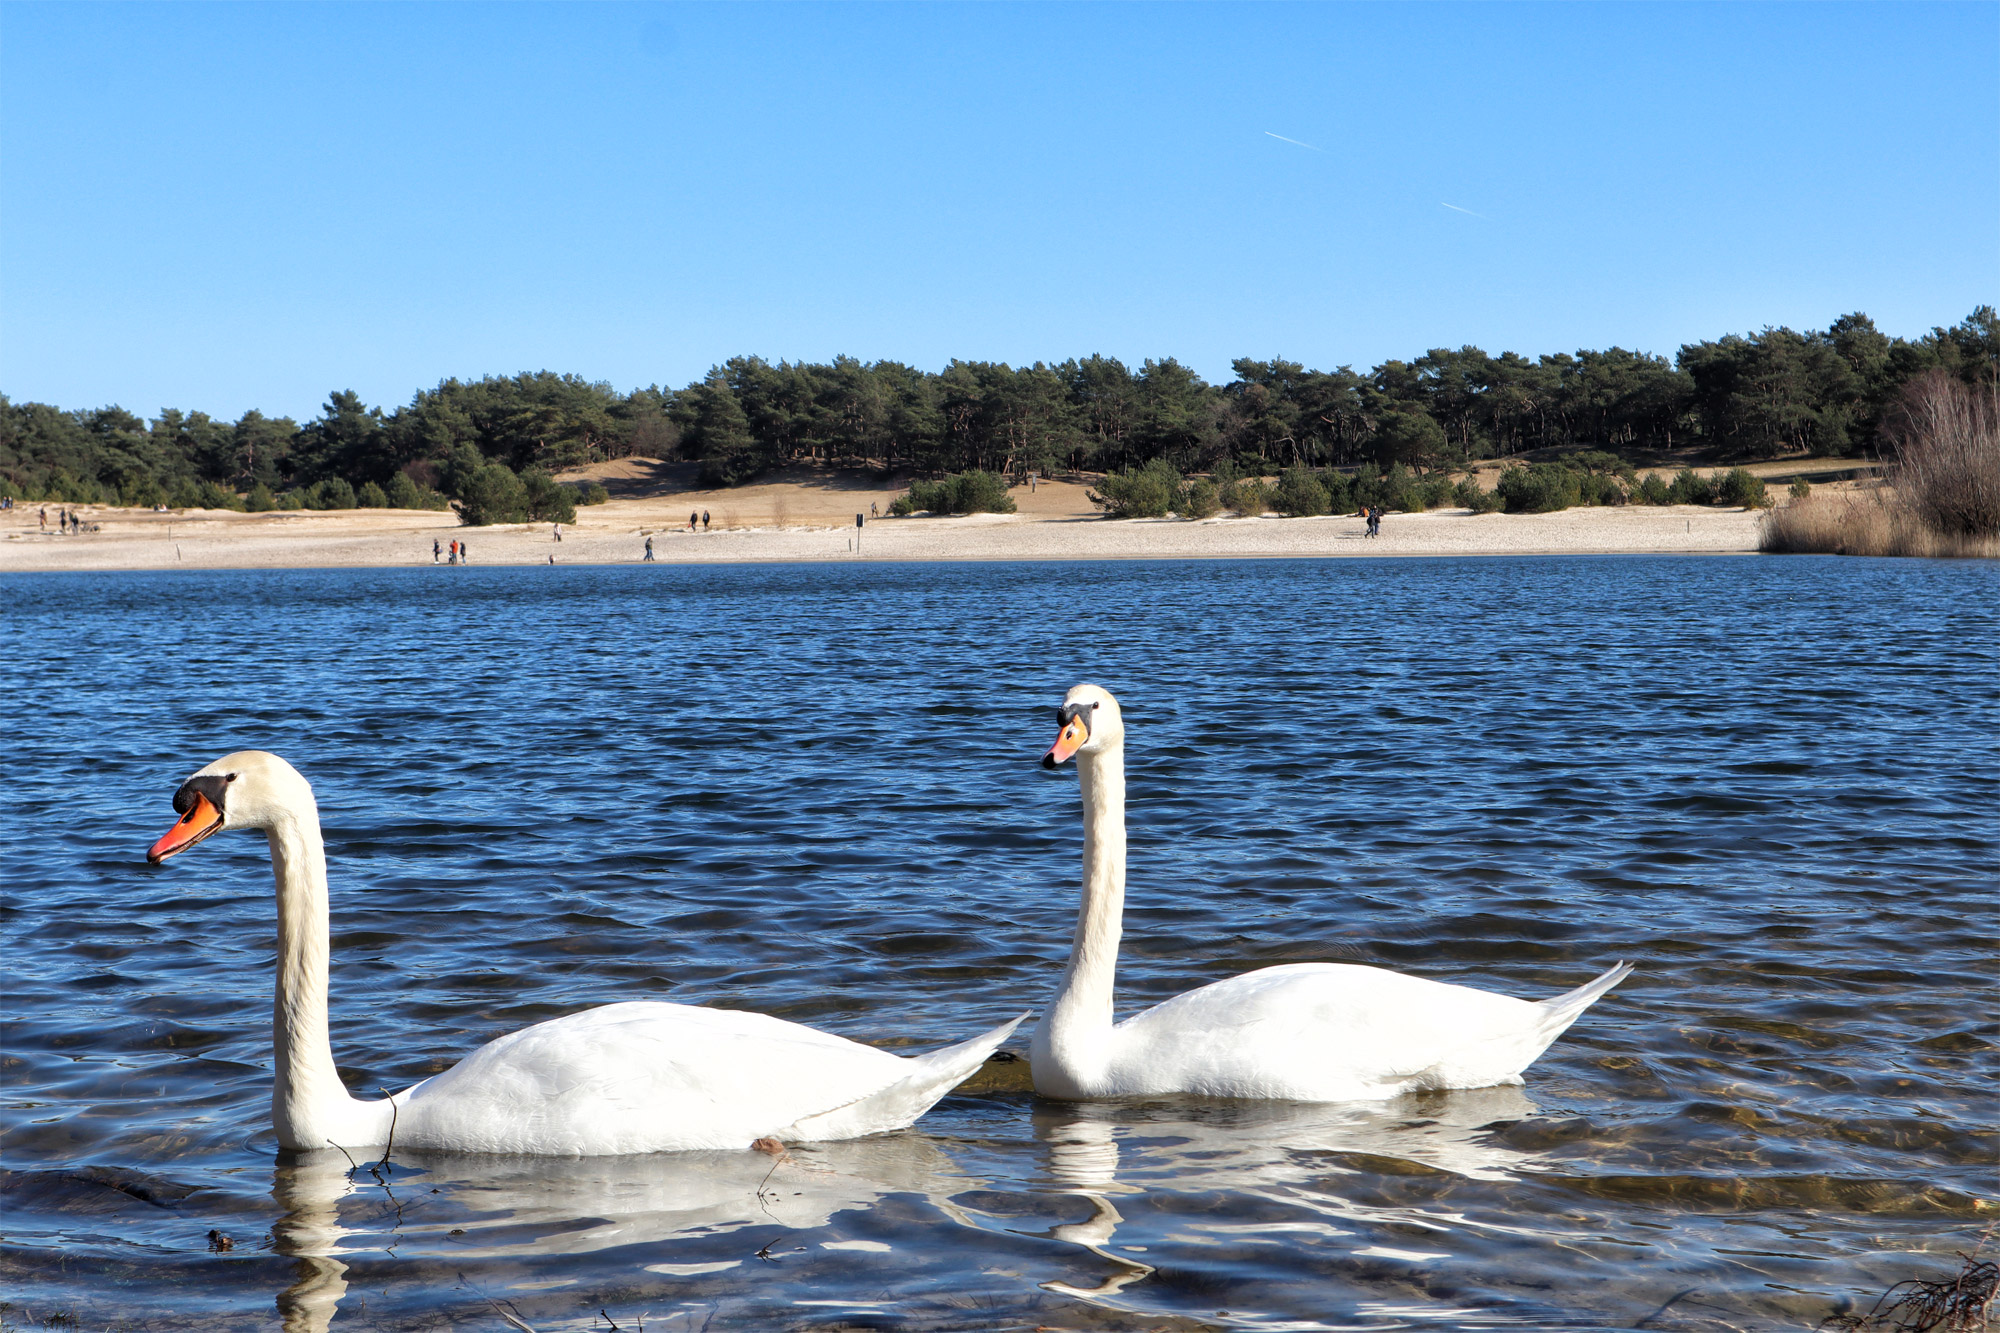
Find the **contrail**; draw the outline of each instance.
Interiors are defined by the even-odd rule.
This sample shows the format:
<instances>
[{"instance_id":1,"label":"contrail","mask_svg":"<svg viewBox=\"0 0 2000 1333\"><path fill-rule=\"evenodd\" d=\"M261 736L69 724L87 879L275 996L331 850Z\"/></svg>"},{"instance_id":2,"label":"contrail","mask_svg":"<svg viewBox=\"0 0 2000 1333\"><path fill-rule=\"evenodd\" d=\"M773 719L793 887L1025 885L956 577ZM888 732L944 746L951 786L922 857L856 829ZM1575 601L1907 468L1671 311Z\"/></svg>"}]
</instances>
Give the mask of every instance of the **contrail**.
<instances>
[{"instance_id":1,"label":"contrail","mask_svg":"<svg viewBox=\"0 0 2000 1333\"><path fill-rule=\"evenodd\" d=\"M1317 152L1323 151L1315 146L1268 131L1264 131L1269 137Z\"/></svg>"},{"instance_id":2,"label":"contrail","mask_svg":"<svg viewBox=\"0 0 2000 1333\"><path fill-rule=\"evenodd\" d=\"M1486 220L1486 215L1478 213L1472 210L1441 201L1441 206L1456 211Z\"/></svg>"}]
</instances>

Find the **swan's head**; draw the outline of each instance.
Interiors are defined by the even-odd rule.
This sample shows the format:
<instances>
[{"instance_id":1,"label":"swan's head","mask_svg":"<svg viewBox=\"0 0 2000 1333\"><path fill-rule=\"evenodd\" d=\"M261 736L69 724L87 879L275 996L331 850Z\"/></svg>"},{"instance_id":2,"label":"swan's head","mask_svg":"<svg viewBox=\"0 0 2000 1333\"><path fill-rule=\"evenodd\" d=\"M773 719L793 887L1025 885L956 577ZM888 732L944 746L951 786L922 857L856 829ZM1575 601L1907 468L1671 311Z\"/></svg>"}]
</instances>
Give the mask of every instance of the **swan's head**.
<instances>
[{"instance_id":1,"label":"swan's head","mask_svg":"<svg viewBox=\"0 0 2000 1333\"><path fill-rule=\"evenodd\" d=\"M148 851L147 860L155 865L222 830L245 828L267 829L288 813L312 806L312 788L288 762L268 752L246 751L225 756L191 775L174 794L173 807L182 818Z\"/></svg>"},{"instance_id":2,"label":"swan's head","mask_svg":"<svg viewBox=\"0 0 2000 1333\"><path fill-rule=\"evenodd\" d=\"M1108 691L1092 684L1081 684L1070 690L1063 705L1057 710L1058 737L1042 760L1043 767L1052 769L1074 755L1095 755L1122 743L1124 738L1122 719L1118 703Z\"/></svg>"}]
</instances>

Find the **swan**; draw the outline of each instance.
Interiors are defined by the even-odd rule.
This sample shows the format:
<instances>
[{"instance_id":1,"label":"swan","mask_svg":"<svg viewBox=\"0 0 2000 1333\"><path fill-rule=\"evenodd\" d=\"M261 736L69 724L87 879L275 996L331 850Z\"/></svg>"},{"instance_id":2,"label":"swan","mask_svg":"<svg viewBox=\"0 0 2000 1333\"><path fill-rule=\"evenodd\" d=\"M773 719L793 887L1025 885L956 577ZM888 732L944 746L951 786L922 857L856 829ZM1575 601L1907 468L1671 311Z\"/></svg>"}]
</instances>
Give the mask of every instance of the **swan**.
<instances>
[{"instance_id":1,"label":"swan","mask_svg":"<svg viewBox=\"0 0 2000 1333\"><path fill-rule=\"evenodd\" d=\"M1082 902L1070 962L1031 1042L1031 1073L1038 1094L1068 1100L1176 1094L1320 1102L1383 1100L1407 1091L1519 1084L1521 1072L1592 1004L1633 970L1624 962L1576 990L1537 1003L1360 965L1311 963L1271 966L1194 989L1114 1024L1111 1010L1125 886L1124 729L1118 703L1106 690L1086 683L1071 690L1058 712L1059 736L1041 761L1047 769L1076 758L1084 813L1084 875Z\"/></svg>"},{"instance_id":2,"label":"swan","mask_svg":"<svg viewBox=\"0 0 2000 1333\"><path fill-rule=\"evenodd\" d=\"M332 1060L328 1028L329 908L323 842L312 787L290 764L272 753L248 751L225 756L192 775L174 795L179 820L147 853L155 865L226 829L262 829L267 835L277 884L278 956L274 1012L273 1122L284 1149L403 1147L420 1150L580 1157L697 1149L745 1149L763 1137L785 1142L842 1140L908 1126L981 1064L1026 1016L929 1055L907 1058L767 1015L652 1001L616 1003L534 1025L489 1042L448 1070L381 1101L359 1101L346 1092Z\"/></svg>"}]
</instances>

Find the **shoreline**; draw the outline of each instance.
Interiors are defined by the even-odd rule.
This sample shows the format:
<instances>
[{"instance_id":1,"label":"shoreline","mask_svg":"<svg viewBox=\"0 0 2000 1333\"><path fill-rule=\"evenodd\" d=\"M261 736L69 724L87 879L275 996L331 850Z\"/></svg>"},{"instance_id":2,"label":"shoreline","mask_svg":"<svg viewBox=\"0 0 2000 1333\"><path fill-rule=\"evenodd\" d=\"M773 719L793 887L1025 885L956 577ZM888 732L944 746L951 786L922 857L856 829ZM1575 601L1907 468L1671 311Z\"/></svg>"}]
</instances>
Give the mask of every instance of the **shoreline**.
<instances>
[{"instance_id":1,"label":"shoreline","mask_svg":"<svg viewBox=\"0 0 2000 1333\"><path fill-rule=\"evenodd\" d=\"M78 511L99 530L69 535L37 531L36 505L0 513L0 574L187 569L422 567L431 563L431 544L465 540L477 565L642 564L646 537L651 536L658 564L1493 556L1559 554L1749 554L1758 551L1760 511L1693 506L1580 508L1541 514L1473 514L1463 508L1387 515L1379 538L1367 538L1363 519L1349 515L1311 518L1113 519L1070 511L991 515L878 519L858 532L851 524L773 523L689 532L683 510L678 525L662 522L657 503L617 500L581 510L557 542L548 523L461 527L450 512L389 510L285 511L253 515L222 511L160 512L83 507Z\"/></svg>"}]
</instances>

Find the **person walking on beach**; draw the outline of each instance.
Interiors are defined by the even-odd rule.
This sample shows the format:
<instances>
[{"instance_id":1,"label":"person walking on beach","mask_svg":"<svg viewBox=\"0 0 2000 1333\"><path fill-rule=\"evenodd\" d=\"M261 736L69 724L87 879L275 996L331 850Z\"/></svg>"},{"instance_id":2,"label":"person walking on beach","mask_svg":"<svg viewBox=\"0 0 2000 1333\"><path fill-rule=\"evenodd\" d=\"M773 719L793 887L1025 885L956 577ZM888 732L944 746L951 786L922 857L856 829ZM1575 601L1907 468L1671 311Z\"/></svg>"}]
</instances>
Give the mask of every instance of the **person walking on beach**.
<instances>
[{"instance_id":1,"label":"person walking on beach","mask_svg":"<svg viewBox=\"0 0 2000 1333\"><path fill-rule=\"evenodd\" d=\"M643 560L650 562L655 560L653 540L649 535L645 540L644 555Z\"/></svg>"},{"instance_id":2,"label":"person walking on beach","mask_svg":"<svg viewBox=\"0 0 2000 1333\"><path fill-rule=\"evenodd\" d=\"M41 531L46 531L46 505L39 510L39 527Z\"/></svg>"},{"instance_id":3,"label":"person walking on beach","mask_svg":"<svg viewBox=\"0 0 2000 1333\"><path fill-rule=\"evenodd\" d=\"M710 524L710 514L708 510L703 510L701 516L702 528L704 532L708 531Z\"/></svg>"},{"instance_id":4,"label":"person walking on beach","mask_svg":"<svg viewBox=\"0 0 2000 1333\"><path fill-rule=\"evenodd\" d=\"M439 564L441 559L441 547L439 541L434 538L433 545L433 561L434 565Z\"/></svg>"},{"instance_id":5,"label":"person walking on beach","mask_svg":"<svg viewBox=\"0 0 2000 1333\"><path fill-rule=\"evenodd\" d=\"M691 532L695 530L698 524L699 518L699 514L695 512L691 512L690 517L689 528Z\"/></svg>"},{"instance_id":6,"label":"person walking on beach","mask_svg":"<svg viewBox=\"0 0 2000 1333\"><path fill-rule=\"evenodd\" d=\"M552 523L553 538L555 542L559 543L563 540L560 525L559 523Z\"/></svg>"},{"instance_id":7,"label":"person walking on beach","mask_svg":"<svg viewBox=\"0 0 2000 1333\"><path fill-rule=\"evenodd\" d=\"M461 565L469 563L469 556L466 543L462 539L459 543L459 557Z\"/></svg>"}]
</instances>

